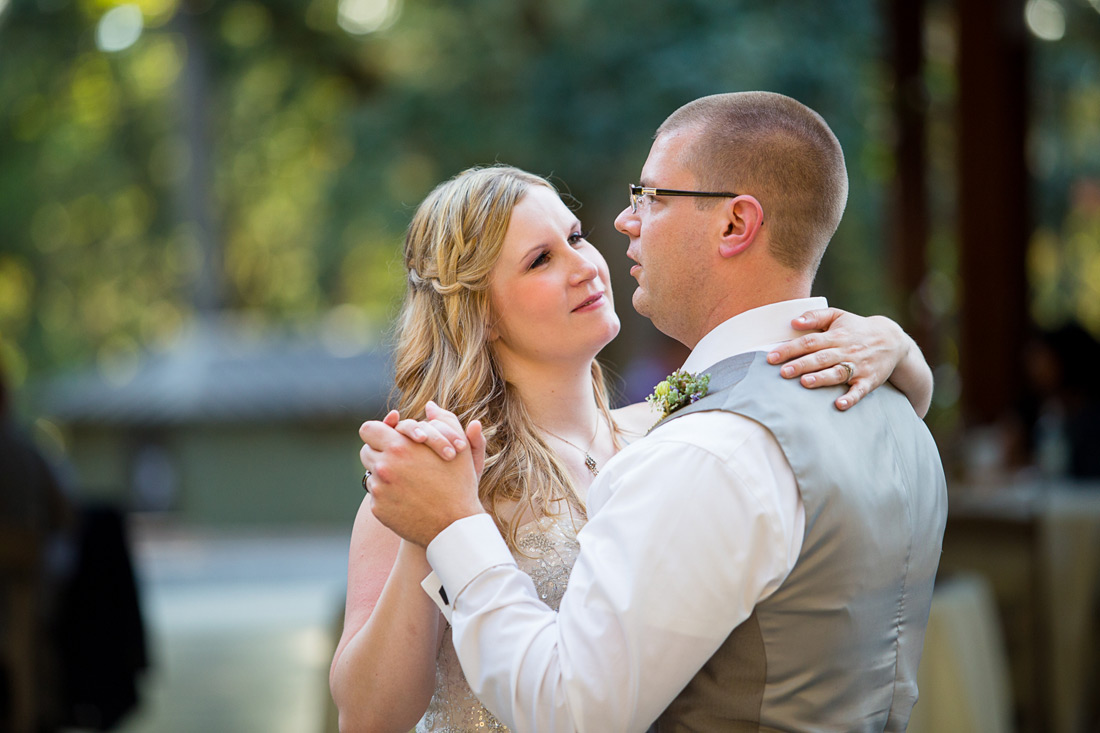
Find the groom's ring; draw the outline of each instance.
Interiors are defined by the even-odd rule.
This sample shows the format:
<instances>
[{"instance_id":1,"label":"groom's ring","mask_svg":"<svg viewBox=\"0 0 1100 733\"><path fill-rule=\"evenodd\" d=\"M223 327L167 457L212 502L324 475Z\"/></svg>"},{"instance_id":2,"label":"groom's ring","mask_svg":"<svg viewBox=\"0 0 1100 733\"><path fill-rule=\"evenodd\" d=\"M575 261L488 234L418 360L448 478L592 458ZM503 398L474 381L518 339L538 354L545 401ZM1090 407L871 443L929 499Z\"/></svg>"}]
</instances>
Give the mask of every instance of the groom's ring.
<instances>
[{"instance_id":1,"label":"groom's ring","mask_svg":"<svg viewBox=\"0 0 1100 733\"><path fill-rule=\"evenodd\" d=\"M846 378L844 379L844 383L849 384L854 375L854 364L850 362L846 361L839 362L839 366L844 368L846 371Z\"/></svg>"},{"instance_id":2,"label":"groom's ring","mask_svg":"<svg viewBox=\"0 0 1100 733\"><path fill-rule=\"evenodd\" d=\"M364 474L362 481L362 485L364 489L369 495L370 491L368 483L368 480L372 474L372 471L368 470Z\"/></svg>"}]
</instances>

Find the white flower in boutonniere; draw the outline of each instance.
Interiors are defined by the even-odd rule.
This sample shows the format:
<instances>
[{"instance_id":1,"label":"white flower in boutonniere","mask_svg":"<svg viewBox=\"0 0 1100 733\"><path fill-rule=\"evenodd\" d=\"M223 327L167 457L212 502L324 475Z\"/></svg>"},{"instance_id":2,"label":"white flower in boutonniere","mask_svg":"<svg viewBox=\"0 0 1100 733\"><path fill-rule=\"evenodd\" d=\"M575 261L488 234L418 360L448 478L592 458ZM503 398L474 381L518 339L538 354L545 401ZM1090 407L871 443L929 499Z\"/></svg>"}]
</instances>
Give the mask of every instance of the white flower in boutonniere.
<instances>
[{"instance_id":1,"label":"white flower in boutonniere","mask_svg":"<svg viewBox=\"0 0 1100 733\"><path fill-rule=\"evenodd\" d=\"M661 411L661 419L665 418L681 407L696 402L708 393L710 374L694 375L682 370L677 370L655 386L653 393L646 398L647 403Z\"/></svg>"}]
</instances>

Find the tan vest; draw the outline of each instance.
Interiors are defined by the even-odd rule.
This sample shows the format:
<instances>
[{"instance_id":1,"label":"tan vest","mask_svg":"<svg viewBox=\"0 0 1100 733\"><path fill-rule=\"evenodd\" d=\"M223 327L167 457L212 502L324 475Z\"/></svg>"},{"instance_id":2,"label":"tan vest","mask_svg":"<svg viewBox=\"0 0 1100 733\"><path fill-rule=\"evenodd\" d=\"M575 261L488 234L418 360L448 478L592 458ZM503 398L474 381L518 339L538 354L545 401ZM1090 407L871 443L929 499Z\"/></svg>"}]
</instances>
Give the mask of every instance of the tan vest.
<instances>
[{"instance_id":1,"label":"tan vest","mask_svg":"<svg viewBox=\"0 0 1100 733\"><path fill-rule=\"evenodd\" d=\"M863 731L904 730L917 697L916 677L946 519L946 484L936 444L903 395L887 384L844 413L832 406L840 388L809 390L779 376L777 367L766 364L763 352L729 358L709 370L711 382L709 395L669 417L669 421L700 410L727 410L763 423L776 437L793 469L806 511L806 529L800 557L786 582L739 625L657 721L656 731Z\"/></svg>"}]
</instances>

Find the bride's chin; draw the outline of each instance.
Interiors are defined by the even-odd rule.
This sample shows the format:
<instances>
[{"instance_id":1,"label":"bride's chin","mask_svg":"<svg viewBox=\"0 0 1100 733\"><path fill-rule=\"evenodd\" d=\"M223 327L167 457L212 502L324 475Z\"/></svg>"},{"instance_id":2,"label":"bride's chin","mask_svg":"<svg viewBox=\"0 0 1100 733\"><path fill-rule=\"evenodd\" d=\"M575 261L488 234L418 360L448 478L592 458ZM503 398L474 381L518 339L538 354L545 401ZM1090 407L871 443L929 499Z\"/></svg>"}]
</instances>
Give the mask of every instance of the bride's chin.
<instances>
[{"instance_id":1,"label":"bride's chin","mask_svg":"<svg viewBox=\"0 0 1100 733\"><path fill-rule=\"evenodd\" d=\"M614 323L609 325L608 329L604 333L598 342L596 351L597 355L601 351L616 338L620 331L621 326L617 318Z\"/></svg>"},{"instance_id":2,"label":"bride's chin","mask_svg":"<svg viewBox=\"0 0 1100 733\"><path fill-rule=\"evenodd\" d=\"M571 358L592 360L620 333L621 325L617 317L607 322L604 328L596 332L588 329L587 333L583 330L577 332L569 345L563 345L565 351L573 352Z\"/></svg>"},{"instance_id":3,"label":"bride's chin","mask_svg":"<svg viewBox=\"0 0 1100 733\"><path fill-rule=\"evenodd\" d=\"M609 327L607 336L604 345L605 346L615 339L621 331L621 324L617 316Z\"/></svg>"}]
</instances>

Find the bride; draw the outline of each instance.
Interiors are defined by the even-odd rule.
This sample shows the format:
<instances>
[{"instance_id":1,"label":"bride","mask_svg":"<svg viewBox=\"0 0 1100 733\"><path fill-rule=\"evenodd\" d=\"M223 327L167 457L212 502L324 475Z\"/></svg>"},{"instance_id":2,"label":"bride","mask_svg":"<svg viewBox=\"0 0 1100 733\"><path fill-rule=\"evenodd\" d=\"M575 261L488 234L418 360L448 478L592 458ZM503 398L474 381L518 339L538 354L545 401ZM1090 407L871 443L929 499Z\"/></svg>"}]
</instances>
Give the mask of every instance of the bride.
<instances>
[{"instance_id":1,"label":"bride","mask_svg":"<svg viewBox=\"0 0 1100 733\"><path fill-rule=\"evenodd\" d=\"M466 441L433 417L449 409L465 425L476 419L481 425L487 453L478 492L520 566L532 578L541 598L556 610L578 550L576 535L584 523L586 490L601 466L624 445L643 434L658 418L644 402L613 411L596 354L618 334L607 265L549 182L513 167L473 168L438 186L420 205L407 231L404 255L409 284L398 324L395 359L398 408L385 421L449 459ZM339 711L340 731L441 731L506 730L469 691L451 642L449 625L419 584L431 571L422 548L401 540L373 518L368 498L360 507L352 531L344 628L330 669L330 687ZM853 371L859 375L836 404L845 410L889 377L923 415L931 395L931 373L910 338L885 317L863 318L832 308L807 313L791 326L815 335L792 340L768 357L774 363L790 360L782 373L815 387L845 383ZM398 421L397 414L428 419Z\"/></svg>"}]
</instances>

